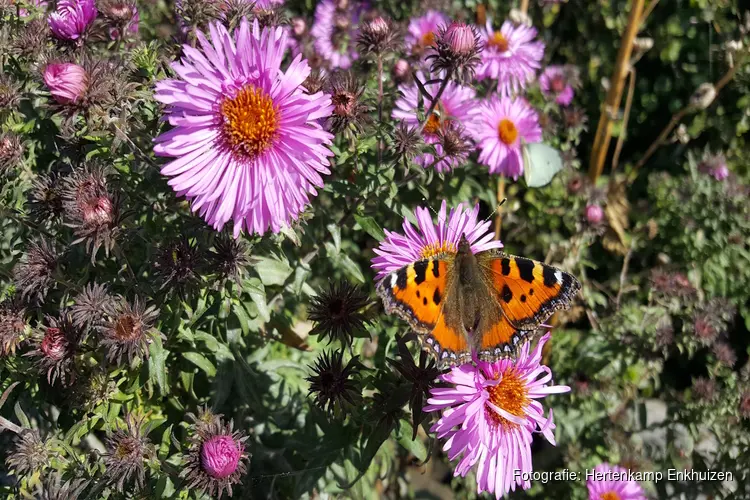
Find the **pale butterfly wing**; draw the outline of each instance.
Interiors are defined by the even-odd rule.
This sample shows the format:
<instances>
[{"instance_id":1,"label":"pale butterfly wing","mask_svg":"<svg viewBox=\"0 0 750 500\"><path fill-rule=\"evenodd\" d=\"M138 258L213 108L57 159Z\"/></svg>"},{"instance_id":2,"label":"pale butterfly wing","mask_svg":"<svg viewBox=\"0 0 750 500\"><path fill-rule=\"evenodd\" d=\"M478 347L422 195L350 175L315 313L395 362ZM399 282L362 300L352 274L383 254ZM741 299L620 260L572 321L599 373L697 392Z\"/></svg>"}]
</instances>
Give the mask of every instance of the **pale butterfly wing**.
<instances>
[{"instance_id":1,"label":"pale butterfly wing","mask_svg":"<svg viewBox=\"0 0 750 500\"><path fill-rule=\"evenodd\" d=\"M545 144L539 143L533 143L531 144L524 144L522 149L524 164L524 177L527 185L533 188L546 186L563 167L562 157L559 151Z\"/></svg>"}]
</instances>

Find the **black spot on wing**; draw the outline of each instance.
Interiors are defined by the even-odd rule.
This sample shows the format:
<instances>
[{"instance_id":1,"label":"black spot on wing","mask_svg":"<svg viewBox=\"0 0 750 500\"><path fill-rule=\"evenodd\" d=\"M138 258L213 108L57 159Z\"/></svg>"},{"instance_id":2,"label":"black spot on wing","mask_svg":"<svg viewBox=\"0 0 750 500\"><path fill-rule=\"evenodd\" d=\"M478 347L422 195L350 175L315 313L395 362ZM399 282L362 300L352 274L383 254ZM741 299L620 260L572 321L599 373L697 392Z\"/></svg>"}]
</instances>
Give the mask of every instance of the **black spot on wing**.
<instances>
[{"instance_id":1,"label":"black spot on wing","mask_svg":"<svg viewBox=\"0 0 750 500\"><path fill-rule=\"evenodd\" d=\"M526 302L527 298L527 296L523 294L520 297L520 301L522 302Z\"/></svg>"},{"instance_id":2,"label":"black spot on wing","mask_svg":"<svg viewBox=\"0 0 750 500\"><path fill-rule=\"evenodd\" d=\"M510 273L510 261L508 258L505 258L501 259L501 271L504 276L508 276Z\"/></svg>"},{"instance_id":3,"label":"black spot on wing","mask_svg":"<svg viewBox=\"0 0 750 500\"><path fill-rule=\"evenodd\" d=\"M534 276L533 271L535 266L534 262L526 258L516 257L515 260L517 266L518 266L520 278L530 283L534 281Z\"/></svg>"},{"instance_id":4,"label":"black spot on wing","mask_svg":"<svg viewBox=\"0 0 750 500\"><path fill-rule=\"evenodd\" d=\"M435 305L439 305L441 300L441 296L440 291L436 288L434 292L433 299L433 301Z\"/></svg>"},{"instance_id":5,"label":"black spot on wing","mask_svg":"<svg viewBox=\"0 0 750 500\"><path fill-rule=\"evenodd\" d=\"M419 290L417 290L416 293L417 298L421 298L421 295Z\"/></svg>"},{"instance_id":6,"label":"black spot on wing","mask_svg":"<svg viewBox=\"0 0 750 500\"><path fill-rule=\"evenodd\" d=\"M433 260L432 263L433 267L432 268L433 274L436 278L440 276L439 269L439 264L438 260Z\"/></svg>"},{"instance_id":7,"label":"black spot on wing","mask_svg":"<svg viewBox=\"0 0 750 500\"><path fill-rule=\"evenodd\" d=\"M426 271L429 263L430 262L426 260L422 260L414 263L415 277L415 283L418 285L424 282L426 278Z\"/></svg>"},{"instance_id":8,"label":"black spot on wing","mask_svg":"<svg viewBox=\"0 0 750 500\"><path fill-rule=\"evenodd\" d=\"M513 296L513 294L511 290L507 284L503 286L503 289L501 293L501 297L504 302L508 303L512 300Z\"/></svg>"},{"instance_id":9,"label":"black spot on wing","mask_svg":"<svg viewBox=\"0 0 750 500\"><path fill-rule=\"evenodd\" d=\"M534 295L534 290L532 287L529 291L529 295L532 296Z\"/></svg>"},{"instance_id":10,"label":"black spot on wing","mask_svg":"<svg viewBox=\"0 0 750 500\"><path fill-rule=\"evenodd\" d=\"M552 287L557 283L557 279L555 275L555 269L550 266L543 264L543 282L544 286L548 287Z\"/></svg>"},{"instance_id":11,"label":"black spot on wing","mask_svg":"<svg viewBox=\"0 0 750 500\"><path fill-rule=\"evenodd\" d=\"M397 274L396 287L402 290L406 288L407 284L407 269L408 268L404 267L397 271Z\"/></svg>"},{"instance_id":12,"label":"black spot on wing","mask_svg":"<svg viewBox=\"0 0 750 500\"><path fill-rule=\"evenodd\" d=\"M428 301L427 297L424 297L423 300L423 305L425 305L426 306L428 302Z\"/></svg>"}]
</instances>

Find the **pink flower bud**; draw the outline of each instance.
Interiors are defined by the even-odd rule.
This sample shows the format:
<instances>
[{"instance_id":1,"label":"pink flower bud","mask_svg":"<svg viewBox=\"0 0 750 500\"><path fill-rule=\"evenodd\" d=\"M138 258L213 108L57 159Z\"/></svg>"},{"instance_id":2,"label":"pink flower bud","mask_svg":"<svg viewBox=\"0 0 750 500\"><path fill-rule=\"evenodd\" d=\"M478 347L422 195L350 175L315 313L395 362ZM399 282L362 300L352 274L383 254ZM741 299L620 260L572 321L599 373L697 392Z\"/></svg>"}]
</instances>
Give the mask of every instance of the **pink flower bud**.
<instances>
[{"instance_id":1,"label":"pink flower bud","mask_svg":"<svg viewBox=\"0 0 750 500\"><path fill-rule=\"evenodd\" d=\"M719 181L723 181L729 176L729 172L728 168L726 164L717 165L713 170L712 174L715 179Z\"/></svg>"},{"instance_id":2,"label":"pink flower bud","mask_svg":"<svg viewBox=\"0 0 750 500\"><path fill-rule=\"evenodd\" d=\"M601 223L604 218L604 212L601 206L595 204L591 204L586 207L585 213L587 221L591 224L597 224Z\"/></svg>"},{"instance_id":3,"label":"pink flower bud","mask_svg":"<svg viewBox=\"0 0 750 500\"><path fill-rule=\"evenodd\" d=\"M82 37L89 25L93 22L96 17L98 12L95 5L95 0L61 0L57 3L56 10L48 18L48 23L54 35L58 38L64 40L77 40Z\"/></svg>"},{"instance_id":4,"label":"pink flower bud","mask_svg":"<svg viewBox=\"0 0 750 500\"><path fill-rule=\"evenodd\" d=\"M240 448L230 435L217 435L204 442L201 448L201 464L204 471L209 475L217 479L225 478L234 473L238 466L241 455Z\"/></svg>"},{"instance_id":5,"label":"pink flower bud","mask_svg":"<svg viewBox=\"0 0 750 500\"><path fill-rule=\"evenodd\" d=\"M54 63L49 65L45 68L44 75L44 80L52 95L58 103L63 104L75 103L80 100L86 91L88 83L88 76L84 68L76 64L70 63Z\"/></svg>"},{"instance_id":6,"label":"pink flower bud","mask_svg":"<svg viewBox=\"0 0 750 500\"><path fill-rule=\"evenodd\" d=\"M468 55L476 49L476 39L475 34L472 28L464 23L460 22L454 22L448 27L443 36L444 42L448 44L451 50L458 55Z\"/></svg>"},{"instance_id":7,"label":"pink flower bud","mask_svg":"<svg viewBox=\"0 0 750 500\"><path fill-rule=\"evenodd\" d=\"M292 27L294 35L298 37L302 36L305 32L307 28L305 18L297 17L292 20Z\"/></svg>"},{"instance_id":8,"label":"pink flower bud","mask_svg":"<svg viewBox=\"0 0 750 500\"><path fill-rule=\"evenodd\" d=\"M409 63L403 59L399 59L394 66L394 75L397 80L402 81L406 79L409 75L410 69Z\"/></svg>"},{"instance_id":9,"label":"pink flower bud","mask_svg":"<svg viewBox=\"0 0 750 500\"><path fill-rule=\"evenodd\" d=\"M49 358L55 360L61 359L65 356L67 344L66 339L59 328L48 328L41 344L41 351Z\"/></svg>"},{"instance_id":10,"label":"pink flower bud","mask_svg":"<svg viewBox=\"0 0 750 500\"><path fill-rule=\"evenodd\" d=\"M368 27L369 31L375 35L380 36L385 36L390 32L390 28L387 22L380 16L377 16L374 20L370 22Z\"/></svg>"}]
</instances>

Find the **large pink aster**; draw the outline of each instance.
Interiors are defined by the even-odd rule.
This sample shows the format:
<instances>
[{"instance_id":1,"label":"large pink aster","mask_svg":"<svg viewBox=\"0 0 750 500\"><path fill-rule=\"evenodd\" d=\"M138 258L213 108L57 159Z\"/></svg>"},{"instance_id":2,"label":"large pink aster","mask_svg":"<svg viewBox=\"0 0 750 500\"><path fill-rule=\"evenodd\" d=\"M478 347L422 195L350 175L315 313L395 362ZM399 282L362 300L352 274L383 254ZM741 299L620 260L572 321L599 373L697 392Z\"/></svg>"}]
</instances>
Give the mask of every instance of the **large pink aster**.
<instances>
[{"instance_id":1,"label":"large pink aster","mask_svg":"<svg viewBox=\"0 0 750 500\"><path fill-rule=\"evenodd\" d=\"M302 212L323 182L320 174L329 174L330 145L333 136L319 125L332 111L330 96L321 92L308 96L301 85L311 71L307 63L298 55L284 72L280 67L286 47L286 35L282 28L265 28L261 31L256 21L251 28L245 19L232 37L220 23L210 25L211 42L200 32L197 37L201 50L185 44L183 61L172 66L179 78L167 79L157 84L155 98L166 105L165 115L173 129L156 138L155 154L177 158L163 167L162 173L171 178L169 183L178 194L191 200L193 210L198 211L217 230L233 219L235 238L243 229L260 235L269 229L276 232Z\"/></svg>"},{"instance_id":2,"label":"large pink aster","mask_svg":"<svg viewBox=\"0 0 750 500\"><path fill-rule=\"evenodd\" d=\"M427 50L434 44L440 27L447 26L450 21L449 17L442 13L434 10L429 10L424 15L410 20L408 27L408 31L405 37L406 48L414 55L420 56L423 60L427 54Z\"/></svg>"},{"instance_id":3,"label":"large pink aster","mask_svg":"<svg viewBox=\"0 0 750 500\"><path fill-rule=\"evenodd\" d=\"M535 40L538 31L532 27L524 25L515 25L510 21L505 21L500 30L496 31L492 28L491 19L487 18L486 29L480 31L480 38L484 45L484 49L481 54L481 62L478 67L476 75L477 79L493 79L498 81L498 92L504 95L518 93L525 88L528 82L534 79L536 72L541 66L540 62L544 54L544 43Z\"/></svg>"},{"instance_id":4,"label":"large pink aster","mask_svg":"<svg viewBox=\"0 0 750 500\"><path fill-rule=\"evenodd\" d=\"M315 12L315 21L310 33L313 37L315 50L333 68L348 69L357 58L356 41L359 21L362 13L362 5L358 2L339 2L342 8L337 8L337 3L333 0L323 0L317 4Z\"/></svg>"},{"instance_id":5,"label":"large pink aster","mask_svg":"<svg viewBox=\"0 0 750 500\"><path fill-rule=\"evenodd\" d=\"M469 129L480 150L479 162L488 166L490 173L496 173L517 179L523 172L522 142L533 143L541 141L542 137L542 132L536 111L523 99L516 99L494 95L476 108L474 120L470 122Z\"/></svg>"},{"instance_id":6,"label":"large pink aster","mask_svg":"<svg viewBox=\"0 0 750 500\"><path fill-rule=\"evenodd\" d=\"M550 443L555 444L552 409L545 418L543 405L537 400L551 394L570 392L569 386L552 385L551 369L541 363L542 349L550 335L541 338L532 353L528 343L523 346L516 360L502 360L494 363L478 362L477 366L467 364L454 368L440 379L453 387L431 389L431 397L423 411L441 411L442 415L432 428L438 438L446 440L443 449L451 460L460 458L453 475L464 477L475 465L478 491L494 493L497 499L520 486L527 490L531 484L522 474L532 472L531 442L534 432L540 432Z\"/></svg>"},{"instance_id":7,"label":"large pink aster","mask_svg":"<svg viewBox=\"0 0 750 500\"><path fill-rule=\"evenodd\" d=\"M587 481L587 486L589 494L589 500L647 500L643 490L638 482L629 479L627 470L618 466L611 466L605 462L595 467L593 474Z\"/></svg>"},{"instance_id":8,"label":"large pink aster","mask_svg":"<svg viewBox=\"0 0 750 500\"><path fill-rule=\"evenodd\" d=\"M428 208L420 207L415 210L417 229L405 217L403 224L404 235L385 230L386 237L374 251L379 256L372 259L372 267L378 271L377 280L389 273L415 261L443 252L456 252L462 235L465 235L470 244L473 253L503 247L502 242L493 239L494 234L490 230L491 221L478 221L479 207L478 203L472 210L467 210L463 203L447 213L447 203L443 201L437 217L437 223L433 222L433 214Z\"/></svg>"},{"instance_id":9,"label":"large pink aster","mask_svg":"<svg viewBox=\"0 0 750 500\"><path fill-rule=\"evenodd\" d=\"M445 154L440 140L439 133L452 126L461 128L468 127L472 119L476 93L473 89L450 82L445 89L434 112L430 115L423 130L424 143L433 144L439 159ZM424 111L430 104L423 96L416 84L398 86L402 96L396 101L392 115L393 119L401 120L412 126L419 126L417 112L421 100ZM435 156L430 153L419 154L415 159L416 163L425 167L433 165L437 171L442 172L447 171L460 164L468 156L468 152L463 155L444 158L436 162ZM441 84L437 83L425 86L430 95L436 95ZM424 81L423 75L418 74L419 79Z\"/></svg>"},{"instance_id":10,"label":"large pink aster","mask_svg":"<svg viewBox=\"0 0 750 500\"><path fill-rule=\"evenodd\" d=\"M94 0L60 0L57 4L55 11L48 16L48 23L52 32L58 39L74 41L80 39L89 25L93 22L96 17L98 12Z\"/></svg>"}]
</instances>

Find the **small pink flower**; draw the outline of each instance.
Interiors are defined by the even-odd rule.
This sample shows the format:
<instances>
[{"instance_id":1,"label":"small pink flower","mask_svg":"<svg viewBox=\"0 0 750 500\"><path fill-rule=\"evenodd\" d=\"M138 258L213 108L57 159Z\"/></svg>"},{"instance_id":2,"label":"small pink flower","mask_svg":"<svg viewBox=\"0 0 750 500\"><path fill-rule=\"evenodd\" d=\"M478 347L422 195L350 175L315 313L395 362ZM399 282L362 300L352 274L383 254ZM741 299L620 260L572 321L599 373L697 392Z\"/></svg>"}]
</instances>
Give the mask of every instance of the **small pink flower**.
<instances>
[{"instance_id":1,"label":"small pink flower","mask_svg":"<svg viewBox=\"0 0 750 500\"><path fill-rule=\"evenodd\" d=\"M95 5L95 0L60 0L55 11L48 17L48 23L54 35L58 38L64 40L78 40L84 33L87 27L93 22L96 17L98 12Z\"/></svg>"},{"instance_id":2,"label":"small pink flower","mask_svg":"<svg viewBox=\"0 0 750 500\"><path fill-rule=\"evenodd\" d=\"M51 94L58 103L63 104L69 104L78 102L85 94L88 84L88 76L84 68L76 64L70 63L53 63L46 66L43 78Z\"/></svg>"},{"instance_id":3,"label":"small pink flower","mask_svg":"<svg viewBox=\"0 0 750 500\"><path fill-rule=\"evenodd\" d=\"M221 479L229 476L234 473L238 466L241 455L241 451L237 444L231 436L227 435L217 435L204 442L201 449L201 464L204 471L212 477Z\"/></svg>"},{"instance_id":4,"label":"small pink flower","mask_svg":"<svg viewBox=\"0 0 750 500\"><path fill-rule=\"evenodd\" d=\"M597 204L591 204L586 207L585 213L587 221L591 224L594 225L601 223L604 218L604 212L601 206Z\"/></svg>"},{"instance_id":5,"label":"small pink flower","mask_svg":"<svg viewBox=\"0 0 750 500\"><path fill-rule=\"evenodd\" d=\"M461 22L453 22L448 28L443 35L445 40L450 47L452 51L458 55L466 55L475 51L477 43L475 33L471 28L471 27Z\"/></svg>"},{"instance_id":6,"label":"small pink flower","mask_svg":"<svg viewBox=\"0 0 750 500\"><path fill-rule=\"evenodd\" d=\"M589 493L589 500L646 500L642 487L635 481L628 479L628 471L618 466L611 466L607 463L603 463L595 467L593 477L587 480L587 486Z\"/></svg>"},{"instance_id":7,"label":"small pink flower","mask_svg":"<svg viewBox=\"0 0 750 500\"><path fill-rule=\"evenodd\" d=\"M292 20L291 26L292 24L292 31L296 37L301 37L305 32L307 28L306 20L301 17L297 17Z\"/></svg>"},{"instance_id":8,"label":"small pink flower","mask_svg":"<svg viewBox=\"0 0 750 500\"><path fill-rule=\"evenodd\" d=\"M474 120L467 125L480 149L479 162L488 166L491 174L497 173L515 179L523 173L524 169L522 150L523 143L534 143L542 140L542 132L539 122L538 115L525 99L516 99L494 95L473 110Z\"/></svg>"},{"instance_id":9,"label":"small pink flower","mask_svg":"<svg viewBox=\"0 0 750 500\"><path fill-rule=\"evenodd\" d=\"M574 96L574 91L569 79L568 72L564 66L557 66L553 65L546 68L540 77L539 82L542 93L547 97L554 98L557 103L562 106L569 106Z\"/></svg>"},{"instance_id":10,"label":"small pink flower","mask_svg":"<svg viewBox=\"0 0 750 500\"><path fill-rule=\"evenodd\" d=\"M410 70L410 66L408 62L403 59L399 59L394 66L393 70L395 78L400 82L404 81L408 78Z\"/></svg>"}]
</instances>

